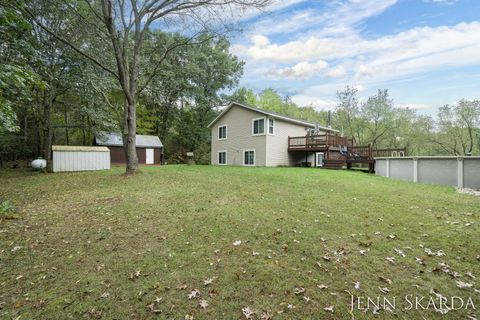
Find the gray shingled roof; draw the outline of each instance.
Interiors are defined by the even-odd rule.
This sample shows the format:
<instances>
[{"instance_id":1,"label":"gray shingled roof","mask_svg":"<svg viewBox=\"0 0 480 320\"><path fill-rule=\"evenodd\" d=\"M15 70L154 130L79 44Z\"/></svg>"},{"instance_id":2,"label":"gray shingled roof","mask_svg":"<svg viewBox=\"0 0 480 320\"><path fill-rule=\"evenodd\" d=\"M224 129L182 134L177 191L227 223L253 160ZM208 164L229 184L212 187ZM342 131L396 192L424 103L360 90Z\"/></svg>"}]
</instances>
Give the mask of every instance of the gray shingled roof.
<instances>
[{"instance_id":1,"label":"gray shingled roof","mask_svg":"<svg viewBox=\"0 0 480 320\"><path fill-rule=\"evenodd\" d=\"M95 136L95 141L97 145L104 146L123 146L123 140L120 134L114 133L100 133ZM136 147L142 147L159 148L164 147L158 136L144 135L136 135Z\"/></svg>"},{"instance_id":2,"label":"gray shingled roof","mask_svg":"<svg viewBox=\"0 0 480 320\"><path fill-rule=\"evenodd\" d=\"M224 109L222 111L207 127L209 128L223 116L231 107L236 106L242 107L262 114L286 121L313 128L315 128L316 124L306 121L292 118L288 116L281 115L277 113L248 105L236 102L232 102ZM329 127L318 125L319 129L332 132L338 132L340 131Z\"/></svg>"}]
</instances>

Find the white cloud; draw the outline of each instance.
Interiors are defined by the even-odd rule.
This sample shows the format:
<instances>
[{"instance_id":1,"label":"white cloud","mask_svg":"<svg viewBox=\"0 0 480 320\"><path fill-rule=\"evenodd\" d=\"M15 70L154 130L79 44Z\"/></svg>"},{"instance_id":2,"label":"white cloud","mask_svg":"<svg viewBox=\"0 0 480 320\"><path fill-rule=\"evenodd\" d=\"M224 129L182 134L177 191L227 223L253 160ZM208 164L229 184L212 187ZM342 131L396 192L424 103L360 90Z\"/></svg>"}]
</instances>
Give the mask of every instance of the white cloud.
<instances>
[{"instance_id":1,"label":"white cloud","mask_svg":"<svg viewBox=\"0 0 480 320\"><path fill-rule=\"evenodd\" d=\"M356 25L366 19L380 14L395 4L398 0L348 0L344 1L334 1L326 2L324 7L318 2L312 7L305 9L271 15L264 18L254 24L252 29L256 33L267 35L289 33L304 29L315 29L314 33L331 34L342 33L351 27Z\"/></svg>"},{"instance_id":2,"label":"white cloud","mask_svg":"<svg viewBox=\"0 0 480 320\"><path fill-rule=\"evenodd\" d=\"M313 96L302 94L298 94L291 97L292 101L298 105L303 107L307 106L311 106L317 110L318 111L323 111L334 110L336 105L338 104L337 101L328 99L324 99L320 98L317 96Z\"/></svg>"},{"instance_id":3,"label":"white cloud","mask_svg":"<svg viewBox=\"0 0 480 320\"><path fill-rule=\"evenodd\" d=\"M252 38L252 45L248 47L237 46L237 53L244 54L252 61L267 61L281 63L290 62L295 64L291 69L299 65L307 66L314 61L323 60L328 63L332 60L341 61L349 61L349 70L345 63L323 75L338 76L343 76L348 73L356 80L392 77L423 72L434 69L449 66L457 66L480 65L480 22L459 23L454 26L426 27L414 28L407 31L370 40L362 37L357 34L349 34L338 37L318 37L312 36L303 40L296 40L280 44L272 43L268 37L258 35ZM295 78L304 79L309 75L315 75L315 70L310 72L303 70L303 76ZM282 74L292 79L292 73L285 70L278 75Z\"/></svg>"},{"instance_id":4,"label":"white cloud","mask_svg":"<svg viewBox=\"0 0 480 320\"><path fill-rule=\"evenodd\" d=\"M313 76L328 67L328 63L322 60L317 61L312 63L308 62L301 62L291 67L282 68L278 69L272 69L267 75L275 79L280 79L284 78L291 79L304 80Z\"/></svg>"},{"instance_id":5,"label":"white cloud","mask_svg":"<svg viewBox=\"0 0 480 320\"><path fill-rule=\"evenodd\" d=\"M425 96L430 88L428 84L430 72L461 67L480 67L480 22L476 21L447 26L431 27L417 27L403 31L380 36L362 32L366 21L370 18L381 14L396 4L398 0L332 0L334 1L310 2L306 9L302 6L276 11L259 19L246 35L242 42L233 46L231 52L247 61L244 82L259 88L273 85L268 80L288 80L284 83L276 83L298 93L292 97L295 102L302 106L311 104L321 109L329 109L336 105L335 92L349 85L362 90L362 96L373 94L377 88L391 88L397 85L404 90L413 82L425 87L427 91L417 92L415 96L404 94L394 97L399 103L399 107L407 107L424 112L430 112L434 107L453 97L465 96L465 88L468 84L462 76L458 90L452 89L447 93L436 95L429 101ZM423 0L438 4L452 4L457 0ZM407 103L404 98L422 101L428 101L431 105L423 103ZM479 86L472 84L472 89Z\"/></svg>"},{"instance_id":6,"label":"white cloud","mask_svg":"<svg viewBox=\"0 0 480 320\"><path fill-rule=\"evenodd\" d=\"M340 65L330 69L326 74L327 77L336 78L344 77L346 74L346 70L344 66L342 65Z\"/></svg>"}]
</instances>

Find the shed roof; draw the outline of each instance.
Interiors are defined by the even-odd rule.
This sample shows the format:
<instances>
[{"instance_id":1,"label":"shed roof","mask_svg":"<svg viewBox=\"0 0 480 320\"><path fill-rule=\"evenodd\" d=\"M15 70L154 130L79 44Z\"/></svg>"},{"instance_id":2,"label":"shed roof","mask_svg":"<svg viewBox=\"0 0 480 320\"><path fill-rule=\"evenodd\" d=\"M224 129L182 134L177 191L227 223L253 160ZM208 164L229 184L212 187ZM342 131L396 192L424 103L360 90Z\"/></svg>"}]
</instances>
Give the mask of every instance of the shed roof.
<instances>
[{"instance_id":1,"label":"shed roof","mask_svg":"<svg viewBox=\"0 0 480 320\"><path fill-rule=\"evenodd\" d=\"M236 102L232 102L208 125L208 129L215 123L226 113L234 106L238 106L247 109L278 119L297 124L313 128L317 127L316 124L309 122L292 118L287 116L281 115L274 112L258 108L248 105ZM339 130L333 129L329 127L323 126L318 125L319 129L332 132L339 132Z\"/></svg>"},{"instance_id":2,"label":"shed roof","mask_svg":"<svg viewBox=\"0 0 480 320\"><path fill-rule=\"evenodd\" d=\"M97 145L106 146L123 146L123 140L120 134L116 133L101 133L95 136L95 141ZM159 148L164 147L158 136L146 135L136 135L136 147L142 147Z\"/></svg>"},{"instance_id":3,"label":"shed roof","mask_svg":"<svg viewBox=\"0 0 480 320\"><path fill-rule=\"evenodd\" d=\"M107 152L111 151L107 148L109 147L88 146L73 146L57 145L53 145L52 147L52 151L73 151L92 152Z\"/></svg>"}]
</instances>

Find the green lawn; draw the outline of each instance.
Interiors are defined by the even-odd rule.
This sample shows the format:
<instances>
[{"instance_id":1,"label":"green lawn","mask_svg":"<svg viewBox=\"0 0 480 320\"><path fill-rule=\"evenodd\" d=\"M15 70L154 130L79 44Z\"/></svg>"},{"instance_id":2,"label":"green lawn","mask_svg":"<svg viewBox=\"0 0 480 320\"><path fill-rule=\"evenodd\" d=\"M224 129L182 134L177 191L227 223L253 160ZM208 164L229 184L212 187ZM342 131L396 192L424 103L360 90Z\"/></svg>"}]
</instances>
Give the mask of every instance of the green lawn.
<instances>
[{"instance_id":1,"label":"green lawn","mask_svg":"<svg viewBox=\"0 0 480 320\"><path fill-rule=\"evenodd\" d=\"M245 319L241 309L249 307L254 313L252 319L268 319L267 312L274 319L465 319L476 314L472 309L451 311L444 316L431 310L405 311L403 297L408 294L429 297L432 290L445 296L471 297L480 311L480 198L456 193L452 187L419 185L382 178L360 172L337 171L303 168L256 168L201 166L142 167L142 175L122 177L123 167L104 172L45 174L35 172L11 171L0 173L0 197L9 200L19 211L19 219L0 221L0 319L192 319ZM350 311L351 294L359 296L397 298L395 313L383 310L377 316L371 311ZM188 293L198 290L197 297L188 300ZM471 288L458 288L462 283L471 284ZM353 288L358 280L361 290ZM332 306L333 313L323 309ZM393 264L387 257L396 258ZM427 255L429 248L435 255ZM421 258L424 265L415 260Z\"/></svg>"}]
</instances>

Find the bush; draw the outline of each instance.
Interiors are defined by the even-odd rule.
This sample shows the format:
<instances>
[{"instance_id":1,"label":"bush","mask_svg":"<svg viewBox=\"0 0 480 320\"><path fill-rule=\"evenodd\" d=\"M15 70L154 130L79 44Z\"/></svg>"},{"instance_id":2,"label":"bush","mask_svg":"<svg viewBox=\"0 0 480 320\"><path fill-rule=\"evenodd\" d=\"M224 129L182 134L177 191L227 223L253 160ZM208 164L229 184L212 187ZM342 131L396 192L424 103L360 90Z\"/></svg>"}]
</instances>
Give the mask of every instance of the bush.
<instances>
[{"instance_id":1,"label":"bush","mask_svg":"<svg viewBox=\"0 0 480 320\"><path fill-rule=\"evenodd\" d=\"M17 211L13 205L8 201L1 201L0 199L0 219L14 219L18 218Z\"/></svg>"}]
</instances>

